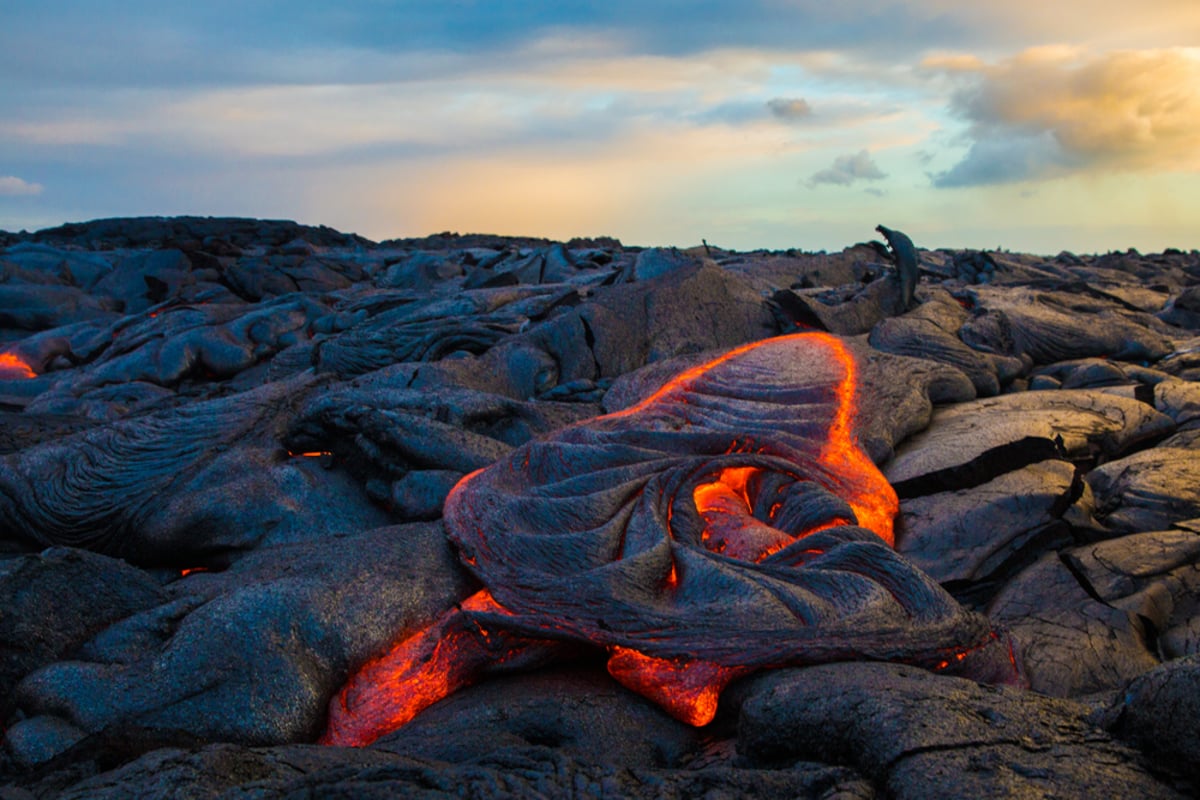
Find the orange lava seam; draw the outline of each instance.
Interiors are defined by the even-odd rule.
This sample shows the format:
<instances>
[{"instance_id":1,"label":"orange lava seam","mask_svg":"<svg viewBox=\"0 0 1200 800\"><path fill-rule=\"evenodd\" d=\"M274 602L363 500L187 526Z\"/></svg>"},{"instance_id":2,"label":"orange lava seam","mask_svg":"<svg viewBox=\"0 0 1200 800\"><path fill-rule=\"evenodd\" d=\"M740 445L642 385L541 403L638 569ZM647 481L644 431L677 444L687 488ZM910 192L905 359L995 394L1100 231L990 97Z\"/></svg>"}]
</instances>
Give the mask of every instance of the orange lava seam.
<instances>
[{"instance_id":1,"label":"orange lava seam","mask_svg":"<svg viewBox=\"0 0 1200 800\"><path fill-rule=\"evenodd\" d=\"M0 353L0 379L10 379L14 378L23 379L29 379L36 378L37 374L29 364L18 356L12 353Z\"/></svg>"}]
</instances>

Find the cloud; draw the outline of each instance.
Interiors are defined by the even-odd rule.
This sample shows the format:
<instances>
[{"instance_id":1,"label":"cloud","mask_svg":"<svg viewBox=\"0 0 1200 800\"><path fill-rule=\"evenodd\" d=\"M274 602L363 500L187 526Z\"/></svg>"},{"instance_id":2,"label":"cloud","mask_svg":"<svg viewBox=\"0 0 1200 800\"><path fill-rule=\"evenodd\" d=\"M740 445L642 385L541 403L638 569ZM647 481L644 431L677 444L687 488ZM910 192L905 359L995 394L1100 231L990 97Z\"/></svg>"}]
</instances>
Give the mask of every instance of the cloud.
<instances>
[{"instance_id":1,"label":"cloud","mask_svg":"<svg viewBox=\"0 0 1200 800\"><path fill-rule=\"evenodd\" d=\"M766 103L767 107L774 117L787 121L793 121L807 118L812 116L813 110L810 104L803 98L773 98Z\"/></svg>"},{"instance_id":2,"label":"cloud","mask_svg":"<svg viewBox=\"0 0 1200 800\"><path fill-rule=\"evenodd\" d=\"M0 176L0 196L14 196L35 195L39 194L44 190L41 184L28 182L18 177L12 176Z\"/></svg>"},{"instance_id":3,"label":"cloud","mask_svg":"<svg viewBox=\"0 0 1200 800\"><path fill-rule=\"evenodd\" d=\"M1182 171L1200 169L1200 78L1200 52L1176 48L1090 54L1080 49L1059 46L1028 49L1012 58L990 65L972 59L943 57L928 59L923 66L967 82L952 95L950 111L970 124L966 134L971 144L963 159L947 171L932 176L935 187L955 187L1043 179L1085 171Z\"/></svg>"},{"instance_id":4,"label":"cloud","mask_svg":"<svg viewBox=\"0 0 1200 800\"><path fill-rule=\"evenodd\" d=\"M993 133L977 138L971 145L965 157L948 170L931 175L932 183L939 188L953 188L1007 183L1036 178L1047 179L1064 175L1079 168L1080 162L1065 150L1051 132L1044 131L1030 135L1023 135L1018 132L1005 135Z\"/></svg>"},{"instance_id":5,"label":"cloud","mask_svg":"<svg viewBox=\"0 0 1200 800\"><path fill-rule=\"evenodd\" d=\"M864 149L855 154L840 156L835 159L832 166L818 171L809 178L808 185L812 187L821 184L830 184L846 186L853 184L856 180L879 180L887 177L872 160L868 151Z\"/></svg>"}]
</instances>

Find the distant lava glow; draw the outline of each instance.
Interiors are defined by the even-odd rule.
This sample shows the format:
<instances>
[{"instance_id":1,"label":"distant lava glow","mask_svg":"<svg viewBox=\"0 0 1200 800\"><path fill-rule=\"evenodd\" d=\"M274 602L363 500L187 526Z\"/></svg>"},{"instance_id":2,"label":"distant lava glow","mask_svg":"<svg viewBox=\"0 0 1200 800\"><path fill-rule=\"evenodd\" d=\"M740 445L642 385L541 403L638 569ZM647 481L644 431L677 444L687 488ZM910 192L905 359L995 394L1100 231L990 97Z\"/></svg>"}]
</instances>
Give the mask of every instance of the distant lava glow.
<instances>
[{"instance_id":1,"label":"distant lava glow","mask_svg":"<svg viewBox=\"0 0 1200 800\"><path fill-rule=\"evenodd\" d=\"M30 365L18 356L12 353L0 353L0 380L25 379L37 378L37 374Z\"/></svg>"},{"instance_id":2,"label":"distant lava glow","mask_svg":"<svg viewBox=\"0 0 1200 800\"><path fill-rule=\"evenodd\" d=\"M757 487L766 470L770 454L736 436L728 452L711 454L728 464L694 487L690 495L703 526L696 544L717 557L757 563L805 536L830 527L858 523L891 545L898 502L895 492L856 441L854 433L857 372L853 358L838 338L817 332L780 338L804 340L804 347L821 360L822 379L812 391L822 415L818 442L810 439L816 474L795 477L817 483L849 506L857 520L838 515L814 522L807 530L787 532L772 526L779 503L755 517ZM426 707L479 678L492 664L512 660L526 648L546 643L502 630L504 618L515 616L485 588L428 626L407 635L384 655L362 667L331 702L328 728L321 740L325 744L364 745L408 722ZM650 654L585 633L570 624L545 629L569 639L580 638L608 652L608 672L623 685L661 705L671 716L700 727L713 720L721 691L733 680L756 668L680 655ZM640 414L665 409L655 420L682 419L687 427L694 390L711 369L776 339L741 346L709 362L685 371L633 407L593 421L616 431ZM484 559L496 558L491 546L498 532L481 525L471 547L461 550L462 561L483 580ZM466 517L463 526L472 522L468 488L488 472L482 469L461 480L448 498L446 519ZM672 562L659 587L667 596L676 593L687 576ZM667 536L674 537L672 513L666 509ZM502 624L479 625L479 614ZM730 464L746 453L746 465ZM528 450L521 466L530 470Z\"/></svg>"}]
</instances>

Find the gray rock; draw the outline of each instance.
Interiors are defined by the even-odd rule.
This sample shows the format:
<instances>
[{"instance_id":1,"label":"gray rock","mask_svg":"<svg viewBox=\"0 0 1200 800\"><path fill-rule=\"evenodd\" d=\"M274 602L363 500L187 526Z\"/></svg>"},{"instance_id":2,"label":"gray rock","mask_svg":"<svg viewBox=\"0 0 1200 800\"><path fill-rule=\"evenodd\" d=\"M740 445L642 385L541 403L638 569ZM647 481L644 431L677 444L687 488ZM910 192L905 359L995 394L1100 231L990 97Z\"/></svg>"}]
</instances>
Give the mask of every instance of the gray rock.
<instances>
[{"instance_id":1,"label":"gray rock","mask_svg":"<svg viewBox=\"0 0 1200 800\"><path fill-rule=\"evenodd\" d=\"M935 411L929 428L906 441L883 471L902 496L916 496L944 489L965 488L985 482L1002 473L1055 456L1057 451L1075 461L1116 456L1140 443L1169 433L1174 427L1172 420L1148 405L1135 400L1092 390L1062 390L1011 394L954 405Z\"/></svg>"},{"instance_id":2,"label":"gray rock","mask_svg":"<svg viewBox=\"0 0 1200 800\"><path fill-rule=\"evenodd\" d=\"M632 269L631 280L640 281L648 281L674 272L680 269L696 265L697 259L686 253L680 252L677 248L649 248L638 253Z\"/></svg>"},{"instance_id":3,"label":"gray rock","mask_svg":"<svg viewBox=\"0 0 1200 800\"><path fill-rule=\"evenodd\" d=\"M1158 329L1159 321L1145 313L1131 311L1112 301L1075 293L1038 291L1033 289L992 287L974 288L975 304L983 313L963 325L962 337L969 346L998 354L1029 357L1035 364L1047 364L1075 358L1104 357L1134 361L1159 359L1173 351L1169 341Z\"/></svg>"},{"instance_id":4,"label":"gray rock","mask_svg":"<svg viewBox=\"0 0 1200 800\"><path fill-rule=\"evenodd\" d=\"M896 446L929 425L936 405L964 403L974 398L975 390L971 382L961 370L929 360L883 353L870 348L861 337L848 343L857 362L858 388L856 400L860 443L877 463L882 463L891 457Z\"/></svg>"},{"instance_id":5,"label":"gray rock","mask_svg":"<svg viewBox=\"0 0 1200 800\"><path fill-rule=\"evenodd\" d=\"M597 760L630 768L679 767L700 751L708 734L677 721L650 702L621 686L601 669L580 667L493 678L456 694L431 707L403 728L373 743L372 748L406 756L459 763L477 759L499 750L534 745L553 747L558 752L582 761Z\"/></svg>"},{"instance_id":6,"label":"gray rock","mask_svg":"<svg viewBox=\"0 0 1200 800\"><path fill-rule=\"evenodd\" d=\"M266 744L313 740L323 725L328 701L347 674L409 632L424 626L470 591L465 574L459 569L438 524L384 528L297 545L258 549L226 571L193 573L170 585L178 599L132 616L100 634L79 653L78 660L57 662L24 678L15 696L25 720L11 730L6 745L26 761L44 757L45 737L22 738L25 725L49 726L42 718L60 719L87 733L126 728L185 734L197 740ZM40 750L21 750L23 741L32 741Z\"/></svg>"},{"instance_id":7,"label":"gray rock","mask_svg":"<svg viewBox=\"0 0 1200 800\"><path fill-rule=\"evenodd\" d=\"M95 297L75 287L45 286L33 286L26 284L0 284L0 329L12 328L32 332L92 320L107 322L115 319L117 304L108 298Z\"/></svg>"},{"instance_id":8,"label":"gray rock","mask_svg":"<svg viewBox=\"0 0 1200 800\"><path fill-rule=\"evenodd\" d=\"M191 262L182 251L171 249L134 253L120 260L113 269L97 281L93 288L94 293L114 298L120 303L126 314L142 311L159 302L178 295L186 284L194 282Z\"/></svg>"},{"instance_id":9,"label":"gray rock","mask_svg":"<svg viewBox=\"0 0 1200 800\"><path fill-rule=\"evenodd\" d=\"M12 689L20 679L37 668L69 655L77 647L105 628L137 612L163 602L165 593L150 575L121 561L97 554L66 548L52 548L35 555L27 555L0 561L0 714L7 714Z\"/></svg>"},{"instance_id":10,"label":"gray rock","mask_svg":"<svg viewBox=\"0 0 1200 800\"><path fill-rule=\"evenodd\" d=\"M309 797L379 800L398 797L449 800L465 797L513 798L546 797L653 799L668 798L717 797L733 800L790 800L797 797L826 797L844 800L870 800L876 796L870 784L850 769L801 762L786 769L765 770L730 767L683 770L631 768L572 757L549 748L533 747L503 750L466 764L456 765L374 751L299 746L249 749L217 744L198 750L163 749L122 767L79 782L58 796L61 800L113 800L135 796L219 797L223 800L270 800ZM53 787L53 777L41 784Z\"/></svg>"},{"instance_id":11,"label":"gray rock","mask_svg":"<svg viewBox=\"0 0 1200 800\"><path fill-rule=\"evenodd\" d=\"M66 751L86 737L86 732L60 718L42 716L19 721L6 731L3 743L5 752L14 760L17 767L24 770L31 770L47 762Z\"/></svg>"},{"instance_id":12,"label":"gray rock","mask_svg":"<svg viewBox=\"0 0 1200 800\"><path fill-rule=\"evenodd\" d=\"M800 292L784 291L776 293L772 298L793 327L823 330L845 336L853 336L867 333L882 320L907 310L899 282L891 275L875 279L865 286L853 285L831 292Z\"/></svg>"},{"instance_id":13,"label":"gray rock","mask_svg":"<svg viewBox=\"0 0 1200 800\"><path fill-rule=\"evenodd\" d=\"M386 272L376 282L383 288L401 288L428 291L445 281L463 275L463 269L461 265L442 256L424 252L417 252L402 261L389 265Z\"/></svg>"},{"instance_id":14,"label":"gray rock","mask_svg":"<svg viewBox=\"0 0 1200 800\"><path fill-rule=\"evenodd\" d=\"M1200 337L1196 337L1177 344L1174 350L1160 361L1157 365L1162 370L1183 380L1195 382L1200 382Z\"/></svg>"},{"instance_id":15,"label":"gray rock","mask_svg":"<svg viewBox=\"0 0 1200 800\"><path fill-rule=\"evenodd\" d=\"M900 287L900 312L904 311L911 307L919 273L918 258L913 242L907 235L902 232L879 225L875 229L884 235L896 266L897 276Z\"/></svg>"},{"instance_id":16,"label":"gray rock","mask_svg":"<svg viewBox=\"0 0 1200 800\"><path fill-rule=\"evenodd\" d=\"M1069 506L1081 496L1083 486L1074 466L1067 462L1052 460L1038 463L1006 473L977 487L928 495L903 501L896 545L899 552L939 582L983 582L998 571L1011 569L1014 563L1031 563L1049 544L1063 544L1065 532L1056 525Z\"/></svg>"},{"instance_id":17,"label":"gray rock","mask_svg":"<svg viewBox=\"0 0 1200 800\"><path fill-rule=\"evenodd\" d=\"M393 513L406 520L431 520L440 517L446 496L465 473L451 470L419 470L407 472L401 479L394 482L390 488L390 498Z\"/></svg>"},{"instance_id":18,"label":"gray rock","mask_svg":"<svg viewBox=\"0 0 1200 800\"><path fill-rule=\"evenodd\" d=\"M1119 608L1098 598L1086 578L1079 573L1074 559L1055 553L1048 553L1002 588L987 608L988 617L1010 633L1024 672L1033 691L1057 697L1080 696L1112 689L1156 666L1159 658L1149 649L1152 638L1149 622L1134 611Z\"/></svg>"},{"instance_id":19,"label":"gray rock","mask_svg":"<svg viewBox=\"0 0 1200 800\"><path fill-rule=\"evenodd\" d=\"M1170 380L1158 383L1154 390L1154 405L1158 410L1172 418L1178 427L1188 429L1200 427L1200 382Z\"/></svg>"},{"instance_id":20,"label":"gray rock","mask_svg":"<svg viewBox=\"0 0 1200 800\"><path fill-rule=\"evenodd\" d=\"M21 242L5 249L0 255L0 260L15 265L21 269L40 274L64 285L70 285L89 290L114 267L110 258L97 253L83 252L35 242Z\"/></svg>"},{"instance_id":21,"label":"gray rock","mask_svg":"<svg viewBox=\"0 0 1200 800\"><path fill-rule=\"evenodd\" d=\"M959 678L936 676L908 666L863 663L826 665L766 675L742 707L738 736L738 752L758 764L801 758L854 766L892 798L962 797L1035 797L1092 798L1097 796L1175 798L1185 795L1149 772L1139 751L1112 739L1086 721L1087 707L1018 690L987 687Z\"/></svg>"},{"instance_id":22,"label":"gray rock","mask_svg":"<svg viewBox=\"0 0 1200 800\"><path fill-rule=\"evenodd\" d=\"M1200 516L1200 453L1195 449L1160 446L1108 462L1088 473L1087 479L1095 494L1097 505L1096 519L1109 529L1118 532L1133 532L1159 530L1169 527L1174 521Z\"/></svg>"},{"instance_id":23,"label":"gray rock","mask_svg":"<svg viewBox=\"0 0 1200 800\"><path fill-rule=\"evenodd\" d=\"M905 316L885 319L872 328L869 340L871 346L881 351L932 360L959 369L969 378L980 396L991 396L999 393L1001 384L1000 369L1004 366L1006 382L1020 372L1020 362L1014 359L1005 360L1000 357L971 349L958 338L957 332L967 317L967 313L947 294L937 294Z\"/></svg>"},{"instance_id":24,"label":"gray rock","mask_svg":"<svg viewBox=\"0 0 1200 800\"><path fill-rule=\"evenodd\" d=\"M1200 654L1168 662L1134 679L1123 691L1110 713L1110 728L1115 734L1139 747L1165 770L1182 771L1194 779L1200 779L1200 732L1195 723L1200 716Z\"/></svg>"},{"instance_id":25,"label":"gray rock","mask_svg":"<svg viewBox=\"0 0 1200 800\"><path fill-rule=\"evenodd\" d=\"M119 555L137 563L192 567L227 560L233 554L258 545L375 527L390 521L342 471L322 469L310 459L291 458L278 442L293 406L302 402L311 378L273 385L260 390L98 426L0 458L0 537L43 545L64 544Z\"/></svg>"},{"instance_id":26,"label":"gray rock","mask_svg":"<svg viewBox=\"0 0 1200 800\"><path fill-rule=\"evenodd\" d=\"M1077 578L1084 583L1090 594L1115 608L1136 614L1146 627L1146 648L1165 660L1200 653L1200 578L1196 568L1200 560L1200 538L1194 530L1178 529L1166 531L1136 534L1072 549L1063 556Z\"/></svg>"}]
</instances>

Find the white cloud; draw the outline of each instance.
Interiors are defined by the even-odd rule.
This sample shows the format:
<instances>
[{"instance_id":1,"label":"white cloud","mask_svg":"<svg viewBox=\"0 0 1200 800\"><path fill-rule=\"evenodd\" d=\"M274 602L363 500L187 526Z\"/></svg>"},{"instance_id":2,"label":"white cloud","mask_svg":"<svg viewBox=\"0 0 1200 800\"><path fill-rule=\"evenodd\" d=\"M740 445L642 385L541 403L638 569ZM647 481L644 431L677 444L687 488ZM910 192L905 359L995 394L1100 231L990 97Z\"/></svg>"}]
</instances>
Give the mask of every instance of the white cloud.
<instances>
[{"instance_id":1,"label":"white cloud","mask_svg":"<svg viewBox=\"0 0 1200 800\"><path fill-rule=\"evenodd\" d=\"M952 95L951 112L971 124L966 134L971 144L966 156L950 169L934 176L934 184L943 187L978 185L1056 177L1071 172L1124 171L1186 171L1200 168L1200 51L1176 48L1091 54L1077 47L1053 46L1028 49L1014 57L990 65L968 57L941 56L927 60L924 66L967 82Z\"/></svg>"},{"instance_id":2,"label":"white cloud","mask_svg":"<svg viewBox=\"0 0 1200 800\"><path fill-rule=\"evenodd\" d=\"M811 187L821 184L829 184L847 186L859 180L879 180L887 177L873 161L868 151L864 149L855 154L839 156L830 167L817 171L810 178L807 184Z\"/></svg>"},{"instance_id":3,"label":"white cloud","mask_svg":"<svg viewBox=\"0 0 1200 800\"><path fill-rule=\"evenodd\" d=\"M44 188L41 184L28 182L18 177L12 176L0 176L0 196L24 196L40 194Z\"/></svg>"}]
</instances>

